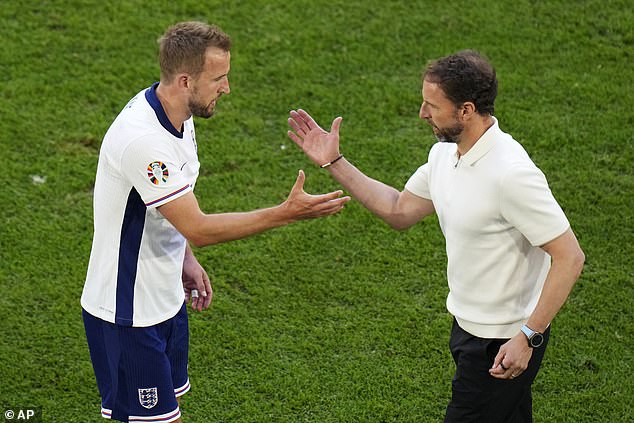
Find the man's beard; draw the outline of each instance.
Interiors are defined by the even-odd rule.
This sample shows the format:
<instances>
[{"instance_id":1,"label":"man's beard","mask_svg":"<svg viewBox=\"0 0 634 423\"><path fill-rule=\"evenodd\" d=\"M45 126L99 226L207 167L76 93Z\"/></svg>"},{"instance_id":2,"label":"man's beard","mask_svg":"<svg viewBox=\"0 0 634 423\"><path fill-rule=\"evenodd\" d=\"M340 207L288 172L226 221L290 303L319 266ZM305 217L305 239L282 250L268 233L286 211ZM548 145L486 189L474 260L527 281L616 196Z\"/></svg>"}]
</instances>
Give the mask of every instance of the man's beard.
<instances>
[{"instance_id":1,"label":"man's beard","mask_svg":"<svg viewBox=\"0 0 634 423\"><path fill-rule=\"evenodd\" d=\"M464 125L460 123L456 123L454 126L447 128L443 128L443 129L436 127L437 130L434 134L439 142L452 143L459 144L459 137L464 130Z\"/></svg>"},{"instance_id":2,"label":"man's beard","mask_svg":"<svg viewBox=\"0 0 634 423\"><path fill-rule=\"evenodd\" d=\"M215 108L210 106L211 103L205 104L196 101L192 99L189 102L188 106L190 111L193 116L202 118L207 119L213 116L215 112Z\"/></svg>"}]
</instances>

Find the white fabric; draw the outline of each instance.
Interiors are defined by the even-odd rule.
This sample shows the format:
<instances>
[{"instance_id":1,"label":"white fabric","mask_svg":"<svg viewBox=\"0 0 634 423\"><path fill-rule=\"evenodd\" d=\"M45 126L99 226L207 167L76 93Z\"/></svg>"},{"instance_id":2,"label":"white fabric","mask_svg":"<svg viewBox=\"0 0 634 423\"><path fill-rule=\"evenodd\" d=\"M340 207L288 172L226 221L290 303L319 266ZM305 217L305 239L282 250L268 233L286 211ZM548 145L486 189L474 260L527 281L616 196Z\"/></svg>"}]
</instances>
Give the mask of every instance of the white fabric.
<instances>
[{"instance_id":1,"label":"white fabric","mask_svg":"<svg viewBox=\"0 0 634 423\"><path fill-rule=\"evenodd\" d=\"M82 307L94 316L113 323L136 326L150 326L169 319L178 312L184 300L181 278L186 240L156 208L193 190L199 170L193 122L191 118L185 122L181 133L171 126L155 94L156 85L137 94L120 113L107 132L101 147L94 191L94 237L86 280L81 300Z\"/></svg>"},{"instance_id":2,"label":"white fabric","mask_svg":"<svg viewBox=\"0 0 634 423\"><path fill-rule=\"evenodd\" d=\"M522 146L510 136L499 129L497 121L494 117L494 123L465 155L458 158L456 144L438 143L431 148L427 162L414 173L405 185L405 189L418 196L432 200L445 238L448 262L447 275L450 292L447 299L447 308L456 318L461 327L473 335L485 338L507 338L516 335L534 310L550 266L550 257L539 247L563 234L570 227L567 218L553 196L542 172L535 166Z\"/></svg>"}]
</instances>

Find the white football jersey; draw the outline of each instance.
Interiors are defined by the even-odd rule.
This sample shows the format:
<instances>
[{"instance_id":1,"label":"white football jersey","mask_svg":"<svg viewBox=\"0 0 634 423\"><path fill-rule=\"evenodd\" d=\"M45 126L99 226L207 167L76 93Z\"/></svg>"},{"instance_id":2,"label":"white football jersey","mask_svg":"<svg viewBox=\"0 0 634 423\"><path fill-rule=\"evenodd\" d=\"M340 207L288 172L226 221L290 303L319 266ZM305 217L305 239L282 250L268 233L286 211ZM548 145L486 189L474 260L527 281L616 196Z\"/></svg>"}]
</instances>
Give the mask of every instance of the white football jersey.
<instances>
[{"instance_id":1,"label":"white football jersey","mask_svg":"<svg viewBox=\"0 0 634 423\"><path fill-rule=\"evenodd\" d=\"M100 152L94 192L94 236L86 280L81 300L82 307L89 313L106 321L122 325L143 327L157 324L174 316L183 305L184 295L181 279L186 240L156 208L193 190L199 170L193 118L186 120L180 131L173 127L156 95L157 82L151 87L140 92L122 110L105 135Z\"/></svg>"}]
</instances>

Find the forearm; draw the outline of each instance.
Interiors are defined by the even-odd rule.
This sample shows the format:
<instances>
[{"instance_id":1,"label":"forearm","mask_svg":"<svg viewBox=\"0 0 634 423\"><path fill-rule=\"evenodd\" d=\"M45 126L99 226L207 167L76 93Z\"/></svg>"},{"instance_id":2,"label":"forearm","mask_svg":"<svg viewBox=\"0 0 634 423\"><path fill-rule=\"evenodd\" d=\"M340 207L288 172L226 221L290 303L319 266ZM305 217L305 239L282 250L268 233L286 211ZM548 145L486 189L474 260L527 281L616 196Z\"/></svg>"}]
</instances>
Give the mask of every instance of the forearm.
<instances>
[{"instance_id":1,"label":"forearm","mask_svg":"<svg viewBox=\"0 0 634 423\"><path fill-rule=\"evenodd\" d=\"M547 277L539 300L535 309L527 322L527 326L532 329L541 332L545 330L564 304L568 297L582 270L584 259L583 254L580 249L578 254L558 259L554 259Z\"/></svg>"},{"instance_id":2,"label":"forearm","mask_svg":"<svg viewBox=\"0 0 634 423\"><path fill-rule=\"evenodd\" d=\"M291 218L286 217L282 211L284 204L275 207L245 212L214 214L202 214L191 223L191 230L185 235L195 246L199 247L231 241L248 237L263 232L267 230L285 225L292 222Z\"/></svg>"},{"instance_id":3,"label":"forearm","mask_svg":"<svg viewBox=\"0 0 634 423\"><path fill-rule=\"evenodd\" d=\"M340 198L341 190L325 194L311 195L304 192L303 185L305 174L301 171L287 199L278 206L246 212L211 214L205 214L200 208L193 192L189 192L159 207L161 214L186 238L194 245L198 247L240 239L274 228L300 220L329 216L338 212L350 198L346 197Z\"/></svg>"},{"instance_id":4,"label":"forearm","mask_svg":"<svg viewBox=\"0 0 634 423\"><path fill-rule=\"evenodd\" d=\"M364 174L344 158L343 158L327 168L331 174L351 195L365 206L369 210L392 226L396 225L399 218L396 208L400 194L398 190L381 182L369 177Z\"/></svg>"}]
</instances>

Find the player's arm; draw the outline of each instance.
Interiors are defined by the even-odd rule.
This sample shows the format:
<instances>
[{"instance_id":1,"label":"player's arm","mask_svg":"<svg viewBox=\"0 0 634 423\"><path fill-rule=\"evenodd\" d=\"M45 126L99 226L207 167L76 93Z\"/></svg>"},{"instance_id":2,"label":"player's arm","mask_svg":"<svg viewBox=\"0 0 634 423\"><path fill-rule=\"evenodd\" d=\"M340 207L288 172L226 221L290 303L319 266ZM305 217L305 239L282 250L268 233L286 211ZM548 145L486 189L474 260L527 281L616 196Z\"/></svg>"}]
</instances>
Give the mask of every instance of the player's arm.
<instances>
[{"instance_id":1,"label":"player's arm","mask_svg":"<svg viewBox=\"0 0 634 423\"><path fill-rule=\"evenodd\" d=\"M202 212L194 194L190 192L170 202L159 207L159 211L171 222L173 226L194 245L198 247L240 239L277 227L283 226L296 221L326 216L334 214L341 210L350 197L340 197L343 192L337 191L320 195L311 195L304 192L303 188L305 177L304 172L300 171L297 179L286 201L274 207L245 212L214 214L206 214Z\"/></svg>"},{"instance_id":2,"label":"player's arm","mask_svg":"<svg viewBox=\"0 0 634 423\"><path fill-rule=\"evenodd\" d=\"M300 147L313 162L320 166L332 162L326 168L340 184L367 208L395 229L403 230L409 227L435 211L432 201L415 195L406 190L400 192L394 188L367 176L339 154L339 129L342 119L340 116L333 121L330 133L323 130L308 113L300 109L296 111L291 111L288 122L293 130L288 132L288 136Z\"/></svg>"}]
</instances>

